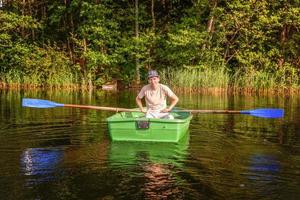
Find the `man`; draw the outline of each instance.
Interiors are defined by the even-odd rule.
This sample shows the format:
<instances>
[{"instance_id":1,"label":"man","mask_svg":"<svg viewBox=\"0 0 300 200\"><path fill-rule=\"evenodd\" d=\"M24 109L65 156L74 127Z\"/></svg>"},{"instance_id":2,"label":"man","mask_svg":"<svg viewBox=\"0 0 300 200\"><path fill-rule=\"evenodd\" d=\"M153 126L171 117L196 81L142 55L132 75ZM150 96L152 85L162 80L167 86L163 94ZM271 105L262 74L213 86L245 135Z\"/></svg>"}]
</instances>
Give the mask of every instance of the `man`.
<instances>
[{"instance_id":1,"label":"man","mask_svg":"<svg viewBox=\"0 0 300 200\"><path fill-rule=\"evenodd\" d=\"M141 111L142 112L146 114L146 118L161 118L174 119L174 117L169 113L177 103L178 102L178 98L172 91L168 86L159 83L160 79L158 73L154 70L150 70L148 73L148 80L149 84L144 86L139 93L136 98L136 102ZM142 100L145 97L146 104L147 110L143 107ZM170 100L170 104L167 108L166 100L167 96Z\"/></svg>"}]
</instances>

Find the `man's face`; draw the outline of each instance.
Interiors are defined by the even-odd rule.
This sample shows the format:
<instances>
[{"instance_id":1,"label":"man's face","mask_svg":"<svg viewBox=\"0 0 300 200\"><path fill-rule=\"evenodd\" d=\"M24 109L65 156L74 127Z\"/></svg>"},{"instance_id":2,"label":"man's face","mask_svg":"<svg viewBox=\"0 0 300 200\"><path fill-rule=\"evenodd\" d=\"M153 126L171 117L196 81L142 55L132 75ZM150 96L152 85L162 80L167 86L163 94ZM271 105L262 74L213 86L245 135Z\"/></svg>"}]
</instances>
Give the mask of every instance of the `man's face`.
<instances>
[{"instance_id":1,"label":"man's face","mask_svg":"<svg viewBox=\"0 0 300 200\"><path fill-rule=\"evenodd\" d=\"M160 80L159 77L150 77L152 78L148 78L148 81L150 85L154 88L156 88L158 85Z\"/></svg>"}]
</instances>

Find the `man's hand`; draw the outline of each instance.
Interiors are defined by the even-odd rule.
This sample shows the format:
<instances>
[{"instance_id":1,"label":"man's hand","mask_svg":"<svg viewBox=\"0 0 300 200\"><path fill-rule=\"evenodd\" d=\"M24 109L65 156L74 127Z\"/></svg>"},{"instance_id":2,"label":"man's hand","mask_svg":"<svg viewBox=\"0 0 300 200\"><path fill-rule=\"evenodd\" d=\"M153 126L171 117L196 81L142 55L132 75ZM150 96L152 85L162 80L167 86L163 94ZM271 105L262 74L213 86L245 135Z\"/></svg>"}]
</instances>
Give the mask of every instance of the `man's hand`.
<instances>
[{"instance_id":1,"label":"man's hand","mask_svg":"<svg viewBox=\"0 0 300 200\"><path fill-rule=\"evenodd\" d=\"M171 104L166 108L161 111L161 112L166 113L171 112L173 108L177 103L178 101L178 97L176 95L172 95L170 98L171 100Z\"/></svg>"},{"instance_id":2,"label":"man's hand","mask_svg":"<svg viewBox=\"0 0 300 200\"><path fill-rule=\"evenodd\" d=\"M143 108L141 108L140 111L145 114L148 112Z\"/></svg>"},{"instance_id":3,"label":"man's hand","mask_svg":"<svg viewBox=\"0 0 300 200\"><path fill-rule=\"evenodd\" d=\"M161 111L162 112L164 113L171 112L172 109L168 108L166 108Z\"/></svg>"},{"instance_id":4,"label":"man's hand","mask_svg":"<svg viewBox=\"0 0 300 200\"><path fill-rule=\"evenodd\" d=\"M139 107L141 112L145 114L147 113L147 112L143 106L142 103L141 99L137 96L136 98L136 102L138 106Z\"/></svg>"}]
</instances>

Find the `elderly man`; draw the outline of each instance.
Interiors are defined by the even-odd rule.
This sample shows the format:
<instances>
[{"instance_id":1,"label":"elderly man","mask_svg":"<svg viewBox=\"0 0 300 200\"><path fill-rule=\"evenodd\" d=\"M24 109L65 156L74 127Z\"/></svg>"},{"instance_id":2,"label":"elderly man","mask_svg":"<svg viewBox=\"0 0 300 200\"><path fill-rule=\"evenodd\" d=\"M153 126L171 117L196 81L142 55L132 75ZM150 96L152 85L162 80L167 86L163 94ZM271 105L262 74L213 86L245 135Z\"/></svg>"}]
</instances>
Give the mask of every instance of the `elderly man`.
<instances>
[{"instance_id":1,"label":"elderly man","mask_svg":"<svg viewBox=\"0 0 300 200\"><path fill-rule=\"evenodd\" d=\"M139 93L136 98L136 102L141 111L142 112L146 114L146 118L160 118L173 119L174 117L169 113L177 103L178 102L178 98L172 91L168 86L159 83L160 79L158 73L154 70L150 70L148 73L148 80L149 84L144 86ZM146 105L147 109L146 111L144 107L143 106L141 99L145 97ZM167 96L170 100L170 104L167 108L167 101L166 103Z\"/></svg>"}]
</instances>

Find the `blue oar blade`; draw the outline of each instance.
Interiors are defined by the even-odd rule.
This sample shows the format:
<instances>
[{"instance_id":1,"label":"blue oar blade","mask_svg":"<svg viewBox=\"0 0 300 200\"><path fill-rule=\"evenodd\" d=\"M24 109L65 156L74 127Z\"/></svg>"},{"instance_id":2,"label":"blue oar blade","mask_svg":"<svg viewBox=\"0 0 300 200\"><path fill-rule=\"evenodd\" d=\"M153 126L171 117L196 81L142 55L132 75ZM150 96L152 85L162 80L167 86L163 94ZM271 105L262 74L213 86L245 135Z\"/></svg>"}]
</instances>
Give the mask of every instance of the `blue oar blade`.
<instances>
[{"instance_id":1,"label":"blue oar blade","mask_svg":"<svg viewBox=\"0 0 300 200\"><path fill-rule=\"evenodd\" d=\"M23 98L22 101L22 106L25 107L43 108L48 108L61 107L65 105L63 104L61 104L46 100L36 99L27 98Z\"/></svg>"},{"instance_id":2,"label":"blue oar blade","mask_svg":"<svg viewBox=\"0 0 300 200\"><path fill-rule=\"evenodd\" d=\"M249 114L253 116L265 118L282 118L284 115L284 110L282 109L268 108L270 109L261 109L249 110L241 111L242 114Z\"/></svg>"}]
</instances>

